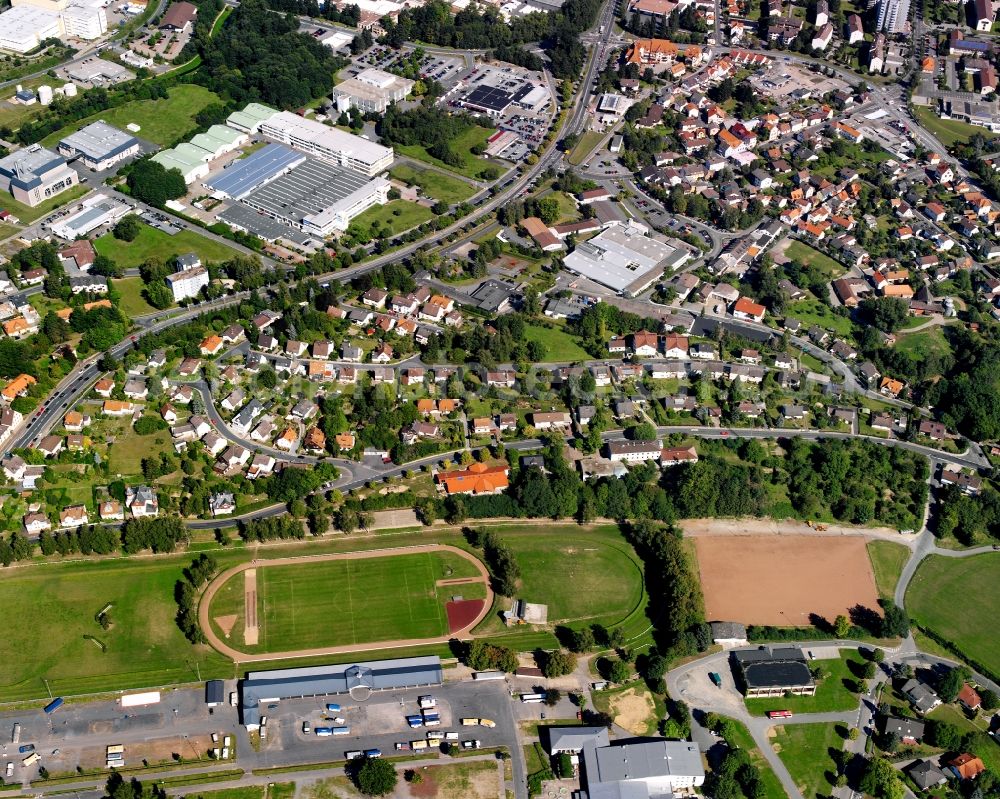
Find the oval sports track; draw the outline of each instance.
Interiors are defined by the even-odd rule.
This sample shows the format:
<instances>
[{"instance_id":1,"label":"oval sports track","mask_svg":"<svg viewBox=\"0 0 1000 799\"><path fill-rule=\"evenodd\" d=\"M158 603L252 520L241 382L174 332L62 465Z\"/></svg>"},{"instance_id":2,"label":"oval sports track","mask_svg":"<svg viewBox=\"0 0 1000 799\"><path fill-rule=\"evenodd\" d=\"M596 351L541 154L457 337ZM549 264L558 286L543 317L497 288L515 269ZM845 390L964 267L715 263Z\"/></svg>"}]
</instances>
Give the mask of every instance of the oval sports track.
<instances>
[{"instance_id":1,"label":"oval sports track","mask_svg":"<svg viewBox=\"0 0 1000 799\"><path fill-rule=\"evenodd\" d=\"M494 597L485 566L470 553L450 545L436 544L375 550L256 560L240 564L217 575L206 588L199 602L199 622L211 646L237 663L332 655L442 643L454 638L468 638L471 630L490 612ZM470 576L442 577L431 582L435 588L454 588L455 594L461 594L463 585L484 586L478 592L486 598L447 603L447 634L405 639L358 641L354 643L276 651L244 652L227 643L219 634L216 625L224 626L218 616L213 626L212 603L221 588L242 573L244 578L244 636L248 646L258 643L258 585L267 586L268 579L260 579L271 569L368 560L377 561L388 558L404 559L435 553L446 555L449 559L460 558L463 569L471 572ZM392 603L391 593L401 588L398 582L379 586L380 594L368 591L354 597L347 587L348 602L327 602L321 597L310 597L309 608L319 606L340 623L348 619L354 631L371 629L372 618L366 618L366 607L375 600ZM342 563L348 574L355 563ZM289 582L294 603L294 580ZM404 590L412 587L406 585L405 572L402 577ZM266 598L267 590L265 586L259 592Z\"/></svg>"}]
</instances>

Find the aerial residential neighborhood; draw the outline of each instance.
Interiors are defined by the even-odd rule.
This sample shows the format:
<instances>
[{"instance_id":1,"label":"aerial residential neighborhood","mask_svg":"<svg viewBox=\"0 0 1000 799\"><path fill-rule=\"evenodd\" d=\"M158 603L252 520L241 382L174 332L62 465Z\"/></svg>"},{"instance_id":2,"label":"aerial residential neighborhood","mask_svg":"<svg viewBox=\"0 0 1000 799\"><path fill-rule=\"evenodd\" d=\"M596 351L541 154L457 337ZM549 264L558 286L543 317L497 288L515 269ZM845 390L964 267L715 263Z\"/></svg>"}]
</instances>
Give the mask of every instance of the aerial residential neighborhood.
<instances>
[{"instance_id":1,"label":"aerial residential neighborhood","mask_svg":"<svg viewBox=\"0 0 1000 799\"><path fill-rule=\"evenodd\" d=\"M0 12L0 596L9 612L0 650L0 785L10 797L100 799L555 799L1000 799L1000 402L1000 55L991 0L724 0L17 0Z\"/></svg>"}]
</instances>

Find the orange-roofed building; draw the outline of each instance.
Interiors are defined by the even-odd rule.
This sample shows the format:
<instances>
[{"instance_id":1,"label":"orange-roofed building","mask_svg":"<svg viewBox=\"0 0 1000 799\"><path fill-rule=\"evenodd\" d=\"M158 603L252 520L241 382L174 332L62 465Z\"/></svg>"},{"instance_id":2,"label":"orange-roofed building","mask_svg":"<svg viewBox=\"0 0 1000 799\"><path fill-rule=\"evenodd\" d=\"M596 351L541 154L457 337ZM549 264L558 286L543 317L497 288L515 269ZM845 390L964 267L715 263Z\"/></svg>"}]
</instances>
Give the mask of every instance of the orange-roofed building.
<instances>
[{"instance_id":1,"label":"orange-roofed building","mask_svg":"<svg viewBox=\"0 0 1000 799\"><path fill-rule=\"evenodd\" d=\"M133 413L135 409L135 405L129 401L106 400L103 404L102 410L105 416L125 416Z\"/></svg>"},{"instance_id":2,"label":"orange-roofed building","mask_svg":"<svg viewBox=\"0 0 1000 799\"><path fill-rule=\"evenodd\" d=\"M88 311L98 308L109 308L113 307L111 301L105 298L83 304L83 310Z\"/></svg>"},{"instance_id":3,"label":"orange-roofed building","mask_svg":"<svg viewBox=\"0 0 1000 799\"><path fill-rule=\"evenodd\" d=\"M987 769L980 758L968 753L963 753L947 763L961 779L974 779Z\"/></svg>"},{"instance_id":4,"label":"orange-roofed building","mask_svg":"<svg viewBox=\"0 0 1000 799\"><path fill-rule=\"evenodd\" d=\"M922 72L929 73L934 73L936 66L936 62L934 58L930 56L926 56L922 61L921 68Z\"/></svg>"},{"instance_id":5,"label":"orange-roofed building","mask_svg":"<svg viewBox=\"0 0 1000 799\"><path fill-rule=\"evenodd\" d=\"M355 444L355 436L350 433L343 433L335 435L335 441L340 450L350 450L354 448Z\"/></svg>"},{"instance_id":6,"label":"orange-roofed building","mask_svg":"<svg viewBox=\"0 0 1000 799\"><path fill-rule=\"evenodd\" d=\"M22 316L18 316L3 323L3 328L6 335L15 339L24 337L29 335L37 329L28 323L26 319Z\"/></svg>"},{"instance_id":7,"label":"orange-roofed building","mask_svg":"<svg viewBox=\"0 0 1000 799\"><path fill-rule=\"evenodd\" d=\"M12 380L1 392L3 399L9 402L18 397L23 396L27 393L31 386L36 384L35 378L30 375L22 373Z\"/></svg>"},{"instance_id":8,"label":"orange-roofed building","mask_svg":"<svg viewBox=\"0 0 1000 799\"><path fill-rule=\"evenodd\" d=\"M423 414L430 414L435 412L438 410L437 403L434 399L423 398L418 400L416 405L418 413Z\"/></svg>"},{"instance_id":9,"label":"orange-roofed building","mask_svg":"<svg viewBox=\"0 0 1000 799\"><path fill-rule=\"evenodd\" d=\"M664 63L672 63L678 56L678 47L670 40L653 38L655 39L639 39L632 43L626 52L625 59L627 63L646 65L652 65Z\"/></svg>"},{"instance_id":10,"label":"orange-roofed building","mask_svg":"<svg viewBox=\"0 0 1000 799\"><path fill-rule=\"evenodd\" d=\"M438 411L442 414L446 414L454 412L458 408L459 404L458 400L452 399L442 399L438 401Z\"/></svg>"},{"instance_id":11,"label":"orange-roofed building","mask_svg":"<svg viewBox=\"0 0 1000 799\"><path fill-rule=\"evenodd\" d=\"M734 303L732 311L734 318L740 319L751 320L758 322L763 320L766 310L763 306L745 297L741 297Z\"/></svg>"},{"instance_id":12,"label":"orange-roofed building","mask_svg":"<svg viewBox=\"0 0 1000 799\"><path fill-rule=\"evenodd\" d=\"M213 355L218 353L221 349L224 343L222 337L215 335L211 335L202 340L199 346L201 354L206 355Z\"/></svg>"},{"instance_id":13,"label":"orange-roofed building","mask_svg":"<svg viewBox=\"0 0 1000 799\"><path fill-rule=\"evenodd\" d=\"M314 426L307 431L304 440L304 444L307 449L314 450L324 450L326 445L326 437L323 431L318 427Z\"/></svg>"},{"instance_id":14,"label":"orange-roofed building","mask_svg":"<svg viewBox=\"0 0 1000 799\"><path fill-rule=\"evenodd\" d=\"M438 473L436 477L438 484L443 486L446 493L450 495L467 494L481 495L498 493L507 489L509 485L509 466L505 463L490 465L483 463L475 463L465 470Z\"/></svg>"},{"instance_id":15,"label":"orange-roofed building","mask_svg":"<svg viewBox=\"0 0 1000 799\"><path fill-rule=\"evenodd\" d=\"M74 309L71 307L66 307L56 311L56 316L64 321L68 321L72 315Z\"/></svg>"}]
</instances>

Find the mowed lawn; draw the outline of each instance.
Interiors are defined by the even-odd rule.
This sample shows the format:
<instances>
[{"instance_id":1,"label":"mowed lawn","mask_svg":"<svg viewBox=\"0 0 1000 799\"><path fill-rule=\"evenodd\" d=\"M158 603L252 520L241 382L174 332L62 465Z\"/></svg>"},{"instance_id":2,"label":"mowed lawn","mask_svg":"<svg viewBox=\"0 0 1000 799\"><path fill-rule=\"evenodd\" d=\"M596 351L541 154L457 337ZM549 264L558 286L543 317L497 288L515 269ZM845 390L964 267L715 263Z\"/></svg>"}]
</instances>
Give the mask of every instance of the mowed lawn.
<instances>
[{"instance_id":1,"label":"mowed lawn","mask_svg":"<svg viewBox=\"0 0 1000 799\"><path fill-rule=\"evenodd\" d=\"M54 695L119 690L197 680L196 663L200 665L201 677L233 675L231 665L207 647L191 647L175 624L176 605L173 599L174 584L182 577L182 569L190 563L190 554L181 556L131 560L106 559L8 570L0 584L0 601L10 618L22 621L8 625L0 643L0 701L46 697L45 678ZM108 603L114 604L109 613L113 625L105 632L94 617ZM105 651L84 635L92 635L106 646Z\"/></svg>"},{"instance_id":2,"label":"mowed lawn","mask_svg":"<svg viewBox=\"0 0 1000 799\"><path fill-rule=\"evenodd\" d=\"M877 540L868 542L867 549L871 561L876 583L880 596L892 598L902 570L910 556L911 550L904 545L888 541Z\"/></svg>"},{"instance_id":3,"label":"mowed lawn","mask_svg":"<svg viewBox=\"0 0 1000 799\"><path fill-rule=\"evenodd\" d=\"M825 254L797 240L792 240L786 248L785 254L788 258L803 264L819 268L831 279L838 277L847 271L845 267Z\"/></svg>"},{"instance_id":4,"label":"mowed lawn","mask_svg":"<svg viewBox=\"0 0 1000 799\"><path fill-rule=\"evenodd\" d=\"M404 155L474 179L478 178L482 171L492 166L506 172L505 166L472 153L471 148L477 145L485 145L487 139L495 133L494 129L475 126L449 142L452 151L460 157L461 163L457 165L447 164L429 154L423 145L396 145L395 150Z\"/></svg>"},{"instance_id":5,"label":"mowed lawn","mask_svg":"<svg viewBox=\"0 0 1000 799\"><path fill-rule=\"evenodd\" d=\"M425 196L451 204L459 203L471 197L477 189L460 179L429 168L418 168L406 163L401 163L394 166L390 171L391 177L409 185L414 185L419 187Z\"/></svg>"},{"instance_id":6,"label":"mowed lawn","mask_svg":"<svg viewBox=\"0 0 1000 799\"><path fill-rule=\"evenodd\" d=\"M816 325L825 329L830 330L840 336L850 336L852 329L852 325L850 319L833 313L831 309L811 295L804 299L786 305L786 315L799 319L806 326Z\"/></svg>"},{"instance_id":7,"label":"mowed lawn","mask_svg":"<svg viewBox=\"0 0 1000 799\"><path fill-rule=\"evenodd\" d=\"M169 89L167 98L154 100L140 100L131 102L116 108L105 110L73 123L48 136L43 142L47 146L51 146L70 133L98 120L103 120L110 124L123 129L130 123L138 124L141 129L136 135L140 138L165 147L173 145L195 129L194 116L211 104L221 102L217 94L203 87L193 84L180 84Z\"/></svg>"},{"instance_id":8,"label":"mowed lawn","mask_svg":"<svg viewBox=\"0 0 1000 799\"><path fill-rule=\"evenodd\" d=\"M604 134L594 131L586 131L581 136L578 142L571 151L568 156L568 161L573 165L578 165L584 162L590 154L603 138Z\"/></svg>"},{"instance_id":9,"label":"mowed lawn","mask_svg":"<svg viewBox=\"0 0 1000 799\"><path fill-rule=\"evenodd\" d=\"M117 239L110 233L100 237L93 242L97 252L110 258L123 268L135 268L151 258L158 258L168 264L175 256L191 252L197 253L203 262L220 262L229 260L237 253L225 245L201 235L191 230L184 230L172 236L148 225L143 224L139 234L134 241L128 242Z\"/></svg>"},{"instance_id":10,"label":"mowed lawn","mask_svg":"<svg viewBox=\"0 0 1000 799\"><path fill-rule=\"evenodd\" d=\"M958 120L942 119L929 108L914 105L913 109L916 116L921 125L938 138L944 146L950 147L954 144L967 141L974 135L979 134L990 140L997 138L991 132L981 127L970 125Z\"/></svg>"},{"instance_id":11,"label":"mowed lawn","mask_svg":"<svg viewBox=\"0 0 1000 799\"><path fill-rule=\"evenodd\" d=\"M912 333L904 333L898 335L894 349L913 355L918 358L928 357L933 355L942 356L951 354L951 347L941 326L934 326Z\"/></svg>"},{"instance_id":12,"label":"mowed lawn","mask_svg":"<svg viewBox=\"0 0 1000 799\"><path fill-rule=\"evenodd\" d=\"M373 206L352 220L350 227L365 231L376 223L380 226L389 226L392 236L418 226L432 218L433 214L430 209L416 203L400 199L389 202L382 206Z\"/></svg>"},{"instance_id":13,"label":"mowed lawn","mask_svg":"<svg viewBox=\"0 0 1000 799\"><path fill-rule=\"evenodd\" d=\"M16 200L5 192L0 201L0 210L6 210L16 217L23 223L30 223L58 208L62 207L82 197L90 192L90 186L83 184L78 184L69 189L33 207L24 204Z\"/></svg>"},{"instance_id":14,"label":"mowed lawn","mask_svg":"<svg viewBox=\"0 0 1000 799\"><path fill-rule=\"evenodd\" d=\"M832 784L828 776L835 773L835 765L830 755L830 749L839 750L843 748L843 741L833 724L804 724L778 726L772 744L805 799L815 799L819 796L830 796Z\"/></svg>"},{"instance_id":15,"label":"mowed lawn","mask_svg":"<svg viewBox=\"0 0 1000 799\"><path fill-rule=\"evenodd\" d=\"M992 671L1000 671L1000 638L995 631L995 621L1000 611L1000 553L988 553L961 559L932 556L922 562L908 588L906 596L906 607L913 620L955 644L967 657L977 660Z\"/></svg>"},{"instance_id":16,"label":"mowed lawn","mask_svg":"<svg viewBox=\"0 0 1000 799\"><path fill-rule=\"evenodd\" d=\"M729 743L738 747L749 754L752 764L758 768L760 775L761 782L764 788L763 799L786 799L786 794L776 774L757 746L747 727L740 721L730 718L729 722L734 733Z\"/></svg>"},{"instance_id":17,"label":"mowed lawn","mask_svg":"<svg viewBox=\"0 0 1000 799\"><path fill-rule=\"evenodd\" d=\"M791 710L794 714L817 713L852 710L858 707L858 695L853 692L853 684L864 667L864 660L856 651L852 651L838 659L809 661L810 668L821 667L829 674L818 683L815 696L800 696L745 699L747 709L751 714L760 716L772 710ZM803 647L808 650L808 642ZM852 671L852 664L856 671Z\"/></svg>"},{"instance_id":18,"label":"mowed lawn","mask_svg":"<svg viewBox=\"0 0 1000 799\"><path fill-rule=\"evenodd\" d=\"M545 360L551 362L560 362L586 360L592 357L579 345L579 339L562 329L529 324L525 325L524 332L526 341L540 341L546 346Z\"/></svg>"},{"instance_id":19,"label":"mowed lawn","mask_svg":"<svg viewBox=\"0 0 1000 799\"><path fill-rule=\"evenodd\" d=\"M132 318L157 312L157 310L146 301L142 294L145 285L140 277L118 279L112 282L113 288L119 293L121 297L118 303L119 308L127 315Z\"/></svg>"},{"instance_id":20,"label":"mowed lawn","mask_svg":"<svg viewBox=\"0 0 1000 799\"><path fill-rule=\"evenodd\" d=\"M291 565L265 566L257 568L258 610L262 641L258 647L245 647L249 651L281 652L309 648L410 639L431 638L448 634L448 626L444 603L450 594L463 593L459 585L437 590L437 580L470 576L475 573L471 564L448 552L425 552L395 556L323 561ZM240 572L232 578L242 584L245 576ZM234 630L233 643L239 647L239 637Z\"/></svg>"},{"instance_id":21,"label":"mowed lawn","mask_svg":"<svg viewBox=\"0 0 1000 799\"><path fill-rule=\"evenodd\" d=\"M530 602L548 604L548 623L579 622L586 621L614 625L629 615L643 600L644 593L642 567L632 548L613 527L578 531L555 537L528 531L521 533L501 533L502 540L515 552L521 572L521 589L518 596Z\"/></svg>"}]
</instances>

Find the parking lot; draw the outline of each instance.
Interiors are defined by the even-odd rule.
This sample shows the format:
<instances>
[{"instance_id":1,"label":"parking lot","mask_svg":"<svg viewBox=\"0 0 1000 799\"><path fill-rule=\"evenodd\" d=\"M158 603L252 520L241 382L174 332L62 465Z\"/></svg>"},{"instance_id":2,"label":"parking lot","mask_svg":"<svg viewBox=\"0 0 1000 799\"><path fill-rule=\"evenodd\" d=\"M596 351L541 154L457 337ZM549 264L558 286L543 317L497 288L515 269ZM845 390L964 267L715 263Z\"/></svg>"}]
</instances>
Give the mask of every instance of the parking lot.
<instances>
[{"instance_id":1,"label":"parking lot","mask_svg":"<svg viewBox=\"0 0 1000 799\"><path fill-rule=\"evenodd\" d=\"M404 47L397 51L389 47L376 45L355 58L353 65L340 74L342 78L353 77L366 68L374 68L411 78L432 79L442 83L448 84L457 80L467 66L463 58L426 54L415 63L415 69L411 70L411 63L415 52L413 48Z\"/></svg>"}]
</instances>

